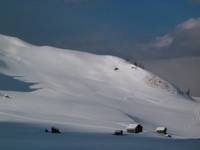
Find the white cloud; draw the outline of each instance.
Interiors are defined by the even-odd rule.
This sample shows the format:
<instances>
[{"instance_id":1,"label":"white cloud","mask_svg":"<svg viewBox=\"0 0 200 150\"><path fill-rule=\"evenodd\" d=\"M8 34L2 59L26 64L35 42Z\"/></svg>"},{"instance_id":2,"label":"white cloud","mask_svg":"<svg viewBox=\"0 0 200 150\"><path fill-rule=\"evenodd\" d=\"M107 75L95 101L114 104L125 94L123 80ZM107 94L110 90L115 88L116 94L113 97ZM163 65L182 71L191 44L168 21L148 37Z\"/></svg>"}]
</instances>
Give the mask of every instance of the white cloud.
<instances>
[{"instance_id":1,"label":"white cloud","mask_svg":"<svg viewBox=\"0 0 200 150\"><path fill-rule=\"evenodd\" d=\"M153 44L154 47L160 48L165 47L171 45L172 41L173 43L174 38L172 36L168 35L163 35L165 36L157 37L155 38L155 42Z\"/></svg>"},{"instance_id":2,"label":"white cloud","mask_svg":"<svg viewBox=\"0 0 200 150\"><path fill-rule=\"evenodd\" d=\"M154 37L151 41L139 43L137 48L143 53L152 58L170 58L186 56L200 56L200 18L192 18L179 24L174 28L174 30L162 36Z\"/></svg>"},{"instance_id":3,"label":"white cloud","mask_svg":"<svg viewBox=\"0 0 200 150\"><path fill-rule=\"evenodd\" d=\"M200 28L200 18L195 19L193 18L191 19L190 19L178 25L177 28L183 30L187 30L191 29Z\"/></svg>"}]
</instances>

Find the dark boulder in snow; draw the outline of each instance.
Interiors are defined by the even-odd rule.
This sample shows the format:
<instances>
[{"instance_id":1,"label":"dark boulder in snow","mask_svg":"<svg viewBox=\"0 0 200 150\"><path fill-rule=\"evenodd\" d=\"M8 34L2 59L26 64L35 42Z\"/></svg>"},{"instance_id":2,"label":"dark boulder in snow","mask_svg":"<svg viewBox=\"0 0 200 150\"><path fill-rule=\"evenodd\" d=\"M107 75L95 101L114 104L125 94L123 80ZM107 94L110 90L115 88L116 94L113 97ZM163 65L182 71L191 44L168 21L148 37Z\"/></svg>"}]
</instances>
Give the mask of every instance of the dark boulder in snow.
<instances>
[{"instance_id":1,"label":"dark boulder in snow","mask_svg":"<svg viewBox=\"0 0 200 150\"><path fill-rule=\"evenodd\" d=\"M115 67L114 70L115 71L119 70L119 68L117 67Z\"/></svg>"}]
</instances>

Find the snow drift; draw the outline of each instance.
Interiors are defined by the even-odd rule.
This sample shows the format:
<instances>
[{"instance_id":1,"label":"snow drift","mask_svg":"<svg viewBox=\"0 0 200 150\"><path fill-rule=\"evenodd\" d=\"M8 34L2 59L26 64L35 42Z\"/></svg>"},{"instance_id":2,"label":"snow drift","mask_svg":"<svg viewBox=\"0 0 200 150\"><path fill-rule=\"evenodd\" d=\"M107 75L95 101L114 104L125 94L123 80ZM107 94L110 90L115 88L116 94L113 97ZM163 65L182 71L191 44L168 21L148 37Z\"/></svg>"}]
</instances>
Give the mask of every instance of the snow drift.
<instances>
[{"instance_id":1,"label":"snow drift","mask_svg":"<svg viewBox=\"0 0 200 150\"><path fill-rule=\"evenodd\" d=\"M195 101L181 95L173 85L153 74L119 58L111 56L103 56L70 50L66 50L45 46L35 46L24 42L16 38L0 35L0 77L5 76L13 80L17 80L28 84L30 90L13 90L13 88L8 89L1 88L8 83L1 79L0 94L0 122L20 122L40 124L58 125L64 130L66 129L90 132L112 132L116 129L125 129L128 124L135 123L141 123L144 127L144 135L154 136L154 129L158 126L166 126L171 134L175 137L200 137L200 105L198 101ZM17 87L17 83L13 83L10 81L9 85ZM9 99L4 96L9 94ZM114 70L117 66L118 70Z\"/></svg>"}]
</instances>

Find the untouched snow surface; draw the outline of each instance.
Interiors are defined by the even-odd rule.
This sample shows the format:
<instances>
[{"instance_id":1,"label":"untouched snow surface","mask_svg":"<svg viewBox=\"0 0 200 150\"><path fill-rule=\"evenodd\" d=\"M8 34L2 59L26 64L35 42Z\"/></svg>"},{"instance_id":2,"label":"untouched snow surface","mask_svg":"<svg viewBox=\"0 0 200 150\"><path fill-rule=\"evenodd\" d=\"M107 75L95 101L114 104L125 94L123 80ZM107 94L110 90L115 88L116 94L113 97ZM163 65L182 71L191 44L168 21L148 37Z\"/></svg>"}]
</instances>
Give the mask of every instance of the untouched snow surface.
<instances>
[{"instance_id":1,"label":"untouched snow surface","mask_svg":"<svg viewBox=\"0 0 200 150\"><path fill-rule=\"evenodd\" d=\"M159 126L164 126L168 128L168 132L175 138L200 138L200 102L188 97L181 95L175 87L168 82L149 72L133 65L120 58L109 56L102 56L75 51L61 49L45 46L40 47L31 45L16 38L0 35L0 120L1 128L4 132L0 137L3 141L1 144L9 141L9 134L11 141L15 141L20 149L20 142L16 140L21 132L22 139L26 139L26 136L31 136L30 140L34 140L35 144L38 142L37 135L41 138L45 138L44 145L49 139L53 141L52 137L48 137L42 130L51 126L58 126L65 134L55 138L62 139L63 136L68 138L77 134L84 139L85 136L92 140L98 137L105 138L114 137L110 134L116 129L121 129L125 130L128 124L135 123L140 123L144 128L144 132L139 135L138 144L149 140L150 143L155 141L159 142L164 140L154 132L155 128ZM121 136L123 143L126 138L128 143L132 137L127 136L124 140ZM167 146L168 140L164 142ZM67 132L71 133L66 136ZM117 66L118 70L114 70ZM6 90L3 86L6 85ZM199 147L199 141L197 143Z\"/></svg>"}]
</instances>

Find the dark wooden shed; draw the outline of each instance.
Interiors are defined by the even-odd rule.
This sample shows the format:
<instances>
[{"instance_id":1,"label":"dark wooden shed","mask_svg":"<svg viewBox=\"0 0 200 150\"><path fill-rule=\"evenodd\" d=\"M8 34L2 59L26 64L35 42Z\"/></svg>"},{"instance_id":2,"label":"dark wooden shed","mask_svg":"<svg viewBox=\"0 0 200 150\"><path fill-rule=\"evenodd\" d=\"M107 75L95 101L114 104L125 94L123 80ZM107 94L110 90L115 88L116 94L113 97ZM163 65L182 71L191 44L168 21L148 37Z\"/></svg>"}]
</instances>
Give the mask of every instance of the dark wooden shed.
<instances>
[{"instance_id":1,"label":"dark wooden shed","mask_svg":"<svg viewBox=\"0 0 200 150\"><path fill-rule=\"evenodd\" d=\"M127 128L127 132L130 133L139 133L143 131L143 126L139 124L129 124Z\"/></svg>"}]
</instances>

